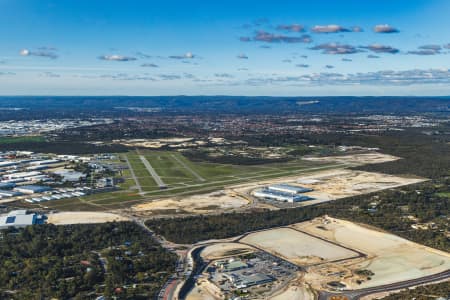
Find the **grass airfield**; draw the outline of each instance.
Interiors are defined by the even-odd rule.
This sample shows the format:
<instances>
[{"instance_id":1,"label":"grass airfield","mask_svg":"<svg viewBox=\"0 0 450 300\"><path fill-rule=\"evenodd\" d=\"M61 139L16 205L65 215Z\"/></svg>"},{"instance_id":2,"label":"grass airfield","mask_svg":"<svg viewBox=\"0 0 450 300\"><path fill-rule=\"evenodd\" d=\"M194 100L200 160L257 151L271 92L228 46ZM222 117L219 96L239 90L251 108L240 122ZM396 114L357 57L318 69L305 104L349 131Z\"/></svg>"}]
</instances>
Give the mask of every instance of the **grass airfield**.
<instances>
[{"instance_id":1,"label":"grass airfield","mask_svg":"<svg viewBox=\"0 0 450 300\"><path fill-rule=\"evenodd\" d=\"M111 211L120 210L127 215L144 218L170 216L168 217L188 215L240 211L252 208L279 209L279 205L267 203L256 199L251 195L252 190L274 183L288 183L313 188L312 192L307 193L313 200L297 203L293 207L311 205L347 197L424 181L425 178L393 176L380 173L356 171L347 168L360 165L394 160L398 158L376 152L328 157L309 157L282 163L272 163L260 165L236 165L191 161L177 151L163 151L138 150L118 155L118 159L110 163L119 163L127 166L121 176L124 180L117 191L93 194L82 197L49 201L39 205L47 208L62 211Z\"/></svg>"},{"instance_id":2,"label":"grass airfield","mask_svg":"<svg viewBox=\"0 0 450 300\"><path fill-rule=\"evenodd\" d=\"M284 163L278 163L259 165L237 165L190 161L179 152L175 151L158 151L140 150L119 155L120 163L125 164L129 163L130 168L123 171L122 177L126 180L120 185L120 190L112 192L95 194L82 197L45 202L45 206L52 209L78 211L103 211L121 209L126 209L132 206L157 199L172 197L183 197L196 194L205 194L221 190L226 186L293 175L314 169L323 170L339 167L345 167L342 163L296 160ZM161 189L142 161L140 155L144 157L151 165L154 170L168 188Z\"/></svg>"}]
</instances>

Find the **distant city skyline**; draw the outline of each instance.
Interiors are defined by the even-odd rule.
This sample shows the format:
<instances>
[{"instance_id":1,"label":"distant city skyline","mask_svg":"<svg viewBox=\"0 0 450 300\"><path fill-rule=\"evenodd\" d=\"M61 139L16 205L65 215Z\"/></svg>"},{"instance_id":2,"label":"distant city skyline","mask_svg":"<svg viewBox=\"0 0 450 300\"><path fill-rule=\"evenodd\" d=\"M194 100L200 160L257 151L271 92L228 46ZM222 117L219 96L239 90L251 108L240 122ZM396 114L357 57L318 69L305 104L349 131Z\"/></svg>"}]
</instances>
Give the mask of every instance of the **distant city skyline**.
<instances>
[{"instance_id":1,"label":"distant city skyline","mask_svg":"<svg viewBox=\"0 0 450 300\"><path fill-rule=\"evenodd\" d=\"M450 0L307 1L136 1L0 0L0 95L265 95L278 96L389 95L450 95Z\"/></svg>"}]
</instances>

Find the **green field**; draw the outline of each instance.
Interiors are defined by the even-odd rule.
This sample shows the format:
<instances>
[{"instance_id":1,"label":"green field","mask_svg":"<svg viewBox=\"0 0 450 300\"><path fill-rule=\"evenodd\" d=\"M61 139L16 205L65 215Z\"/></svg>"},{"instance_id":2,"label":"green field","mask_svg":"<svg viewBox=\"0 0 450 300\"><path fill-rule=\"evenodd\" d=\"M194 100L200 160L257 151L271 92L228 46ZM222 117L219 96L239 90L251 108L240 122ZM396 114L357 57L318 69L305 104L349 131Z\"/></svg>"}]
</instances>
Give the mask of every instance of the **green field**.
<instances>
[{"instance_id":1,"label":"green field","mask_svg":"<svg viewBox=\"0 0 450 300\"><path fill-rule=\"evenodd\" d=\"M120 190L115 192L95 194L79 198L53 201L44 203L48 207L61 210L106 210L126 208L144 201L167 196L178 196L209 192L221 189L226 186L236 184L298 174L345 166L334 164L328 164L299 160L294 160L289 162L260 165L235 165L204 162L191 162L178 151L158 151L140 150L140 153L134 151L118 155L123 164L127 158L132 169L124 170L122 176L125 180L120 186ZM167 187L166 189L160 189L139 156L144 156ZM132 172L134 172L137 182L133 179ZM138 185L141 187L142 193L139 192Z\"/></svg>"},{"instance_id":2,"label":"green field","mask_svg":"<svg viewBox=\"0 0 450 300\"><path fill-rule=\"evenodd\" d=\"M435 194L438 196L444 198L450 198L450 192L440 192Z\"/></svg>"},{"instance_id":3,"label":"green field","mask_svg":"<svg viewBox=\"0 0 450 300\"><path fill-rule=\"evenodd\" d=\"M18 137L0 137L0 144L12 144L17 143L36 142L44 142L45 140L46 139L42 136L22 136Z\"/></svg>"}]
</instances>

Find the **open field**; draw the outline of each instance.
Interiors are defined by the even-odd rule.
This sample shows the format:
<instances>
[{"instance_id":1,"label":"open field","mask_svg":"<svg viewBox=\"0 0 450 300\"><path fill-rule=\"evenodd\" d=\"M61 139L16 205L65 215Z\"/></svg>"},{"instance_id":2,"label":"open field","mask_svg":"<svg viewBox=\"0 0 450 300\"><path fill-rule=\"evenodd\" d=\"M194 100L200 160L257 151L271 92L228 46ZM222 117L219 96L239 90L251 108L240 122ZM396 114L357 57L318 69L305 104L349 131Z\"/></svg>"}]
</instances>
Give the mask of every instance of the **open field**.
<instances>
[{"instance_id":1,"label":"open field","mask_svg":"<svg viewBox=\"0 0 450 300\"><path fill-rule=\"evenodd\" d=\"M101 223L117 221L125 221L129 219L115 214L110 213L94 212L61 212L59 213L54 213L48 215L47 223L58 225L79 224Z\"/></svg>"},{"instance_id":2,"label":"open field","mask_svg":"<svg viewBox=\"0 0 450 300\"><path fill-rule=\"evenodd\" d=\"M43 136L39 136L35 135L36 136L29 136L9 137L0 137L0 144L9 144L18 143L37 142L45 142L45 138Z\"/></svg>"},{"instance_id":3,"label":"open field","mask_svg":"<svg viewBox=\"0 0 450 300\"><path fill-rule=\"evenodd\" d=\"M227 211L243 207L248 205L249 201L242 197L229 193L219 191L210 193L183 197L162 199L136 205L130 208L135 212L146 212L154 215L177 213L210 213L218 210Z\"/></svg>"},{"instance_id":4,"label":"open field","mask_svg":"<svg viewBox=\"0 0 450 300\"><path fill-rule=\"evenodd\" d=\"M380 153L376 152L369 153L362 153L346 155L331 156L321 157L305 157L304 160L323 162L338 162L342 163L361 164L372 164L393 161L400 159L399 157L394 156Z\"/></svg>"},{"instance_id":5,"label":"open field","mask_svg":"<svg viewBox=\"0 0 450 300\"><path fill-rule=\"evenodd\" d=\"M394 235L358 225L347 221L329 218L319 218L311 221L293 225L292 227L339 244L365 253L368 257L352 261L333 264L309 271L308 279L317 284L336 279L325 276L332 270L338 270L348 275L339 279L350 288L355 289L378 286L422 277L435 274L450 269L450 254L423 246L409 241ZM355 275L355 270L368 270L373 273L370 280L363 280L359 285L355 280L362 279Z\"/></svg>"},{"instance_id":6,"label":"open field","mask_svg":"<svg viewBox=\"0 0 450 300\"><path fill-rule=\"evenodd\" d=\"M290 228L276 228L278 229L266 230L250 234L239 240L240 243L244 243L264 250L270 253L281 257L295 264L304 266L332 261L341 260L359 256L358 253L331 243L303 233Z\"/></svg>"}]
</instances>

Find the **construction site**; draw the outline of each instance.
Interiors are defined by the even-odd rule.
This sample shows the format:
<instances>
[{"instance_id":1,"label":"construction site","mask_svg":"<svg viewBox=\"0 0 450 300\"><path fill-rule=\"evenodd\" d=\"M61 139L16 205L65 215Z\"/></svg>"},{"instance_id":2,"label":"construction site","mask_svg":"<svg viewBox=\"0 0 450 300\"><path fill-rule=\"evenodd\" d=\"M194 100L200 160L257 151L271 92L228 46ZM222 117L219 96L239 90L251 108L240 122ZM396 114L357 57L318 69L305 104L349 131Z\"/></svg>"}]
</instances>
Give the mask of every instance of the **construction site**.
<instances>
[{"instance_id":1,"label":"construction site","mask_svg":"<svg viewBox=\"0 0 450 300\"><path fill-rule=\"evenodd\" d=\"M186 299L190 300L205 299L224 299L241 296L253 299L311 299L316 299L322 295L337 295L338 299L349 299L368 290L383 291L384 287L394 288L404 282L421 282L425 279L430 280L437 280L450 269L450 254L421 245L382 231L351 222L325 216L312 220L283 227L253 232L227 240L205 241L197 245L208 245L201 250L201 257L205 267Z\"/></svg>"},{"instance_id":2,"label":"construction site","mask_svg":"<svg viewBox=\"0 0 450 300\"><path fill-rule=\"evenodd\" d=\"M288 176L241 184L227 186L215 192L186 196L179 196L162 198L132 206L130 210L135 215L146 217L167 215L171 216L175 215L198 214L238 211L242 211L254 208L262 208L274 210L278 209L311 205L357 195L366 194L378 191L421 182L427 179L415 177L404 177L372 172L358 171L341 168L323 170L313 170L293 176ZM266 195L257 194L262 190L266 190L271 186L281 184L288 185L292 187L307 189L300 194L293 195L278 193L284 198L280 200L269 199Z\"/></svg>"}]
</instances>

